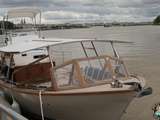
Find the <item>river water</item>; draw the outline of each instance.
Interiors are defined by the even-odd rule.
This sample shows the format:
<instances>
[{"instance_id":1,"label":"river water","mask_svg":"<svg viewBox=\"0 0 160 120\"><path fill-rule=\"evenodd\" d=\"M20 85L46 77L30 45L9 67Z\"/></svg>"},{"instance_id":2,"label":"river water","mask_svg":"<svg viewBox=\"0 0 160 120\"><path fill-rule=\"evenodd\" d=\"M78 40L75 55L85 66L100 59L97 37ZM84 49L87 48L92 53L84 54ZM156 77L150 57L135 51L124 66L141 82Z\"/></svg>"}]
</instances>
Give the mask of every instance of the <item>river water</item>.
<instances>
[{"instance_id":1,"label":"river water","mask_svg":"<svg viewBox=\"0 0 160 120\"><path fill-rule=\"evenodd\" d=\"M141 98L135 98L131 103L127 109L126 112L121 119L124 120L151 120L153 119L152 110L153 105L159 102L160 102L160 80L159 75L160 77L160 26L132 26L128 27L96 27L81 29L56 30L44 31L43 30L43 35L49 37L71 38L94 38L98 39L115 40L131 41L135 43L128 45L116 45L117 49L121 55L121 56L126 62L128 68L131 73L137 73L145 77L147 82L147 85L152 87L153 89L153 93L152 95Z\"/></svg>"}]
</instances>

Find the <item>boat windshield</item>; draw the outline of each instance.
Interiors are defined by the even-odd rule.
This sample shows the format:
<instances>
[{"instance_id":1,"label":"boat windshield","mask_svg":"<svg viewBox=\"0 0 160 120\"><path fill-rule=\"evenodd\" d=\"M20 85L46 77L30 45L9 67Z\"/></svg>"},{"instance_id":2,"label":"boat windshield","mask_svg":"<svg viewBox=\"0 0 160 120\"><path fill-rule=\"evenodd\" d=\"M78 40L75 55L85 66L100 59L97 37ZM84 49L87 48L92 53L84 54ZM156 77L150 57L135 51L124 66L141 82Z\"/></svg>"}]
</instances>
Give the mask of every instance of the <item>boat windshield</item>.
<instances>
[{"instance_id":1,"label":"boat windshield","mask_svg":"<svg viewBox=\"0 0 160 120\"><path fill-rule=\"evenodd\" d=\"M54 78L56 81L57 87L61 89L66 88L90 86L97 84L109 83L115 79L125 79L129 76L128 75L126 68L123 62L123 61L116 57L113 57L113 53L112 46L109 46L109 44L105 42L91 41L86 42L80 42L69 44L62 44L59 46L49 47L49 55L51 56L51 60L56 62L56 67L54 67ZM108 53L107 55L105 54Z\"/></svg>"},{"instance_id":2,"label":"boat windshield","mask_svg":"<svg viewBox=\"0 0 160 120\"><path fill-rule=\"evenodd\" d=\"M100 56L98 57L91 57L85 58L75 59L66 64L62 65L58 67L55 67L54 72L54 77L57 83L57 87L60 89L71 87L82 87L96 85L100 84L109 83L113 81L113 79L123 79L127 78L127 72L123 63L123 61L113 58L109 56Z\"/></svg>"}]
</instances>

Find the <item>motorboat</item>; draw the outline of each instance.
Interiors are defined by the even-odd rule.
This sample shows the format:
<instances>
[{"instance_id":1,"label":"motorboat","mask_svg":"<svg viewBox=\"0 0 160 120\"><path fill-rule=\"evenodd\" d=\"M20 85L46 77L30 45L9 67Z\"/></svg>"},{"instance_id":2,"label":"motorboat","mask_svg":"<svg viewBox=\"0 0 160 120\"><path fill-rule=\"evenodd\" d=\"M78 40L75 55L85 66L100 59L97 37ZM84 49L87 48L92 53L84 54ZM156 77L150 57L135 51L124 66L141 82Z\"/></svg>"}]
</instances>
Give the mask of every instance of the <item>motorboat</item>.
<instances>
[{"instance_id":1,"label":"motorboat","mask_svg":"<svg viewBox=\"0 0 160 120\"><path fill-rule=\"evenodd\" d=\"M20 105L22 110L45 119L70 120L119 120L129 104L135 97L147 95L151 93L151 89L145 89L145 78L135 74L130 74L123 60L118 53L113 44L131 44L130 42L106 40L86 39L60 39L56 38L50 41L40 40L34 40L26 43L22 42L15 44L8 45L5 47L0 48L1 56L1 68L0 87L6 94L6 96L10 96L16 100ZM17 65L14 56L28 52L37 49L41 49L46 47L48 54L26 65ZM48 58L48 62L40 62L47 58ZM112 54L108 52L107 48L111 49ZM68 54L63 55L66 51Z\"/></svg>"},{"instance_id":2,"label":"motorboat","mask_svg":"<svg viewBox=\"0 0 160 120\"><path fill-rule=\"evenodd\" d=\"M1 43L0 41L1 47L2 47L13 44L16 44L21 42L25 44L34 40L48 40L43 36L41 34L41 29L40 31L41 23L41 10L37 8L16 8L8 11L7 13L3 18L2 31L3 35L1 38ZM20 61L15 63L18 65L25 65L33 61L46 55L47 54L47 50L45 48L43 49L38 49L27 52L22 54L17 55L13 56L16 57L13 59ZM17 29L10 30L5 26L5 22L9 22L8 21L15 23Z\"/></svg>"}]
</instances>

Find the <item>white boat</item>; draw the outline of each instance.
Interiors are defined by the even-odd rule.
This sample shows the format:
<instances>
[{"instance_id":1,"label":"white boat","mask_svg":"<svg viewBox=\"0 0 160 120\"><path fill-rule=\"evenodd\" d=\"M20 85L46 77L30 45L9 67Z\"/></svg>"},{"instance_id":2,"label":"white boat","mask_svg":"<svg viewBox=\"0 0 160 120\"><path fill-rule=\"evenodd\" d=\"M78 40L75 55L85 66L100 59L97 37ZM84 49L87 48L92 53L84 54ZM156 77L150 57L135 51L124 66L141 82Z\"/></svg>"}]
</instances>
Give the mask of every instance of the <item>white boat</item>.
<instances>
[{"instance_id":1,"label":"white boat","mask_svg":"<svg viewBox=\"0 0 160 120\"><path fill-rule=\"evenodd\" d=\"M119 120L129 104L137 95L142 96L151 93L151 89L144 89L145 85L145 79L137 75L130 75L123 61L119 56L113 45L115 43L127 43L129 42L117 41L98 40L90 39L58 39L58 38L51 41L37 40L31 41L27 43L21 43L9 45L0 49L0 50L4 55L2 61L2 68L4 68L5 61L9 61L9 63L6 70L6 74L1 73L0 88L8 95L13 96L15 100L19 103L23 111L27 111L27 113L31 113L40 117L45 118L61 120ZM48 54L42 58L40 58L24 66L17 66L14 60L14 56L18 54L22 54L31 50L38 49L41 48L47 48ZM60 57L65 59L60 63L60 59L56 59L57 48L60 48L61 52L70 51L71 53L68 58ZM113 55L110 55L105 52L105 50L107 43L113 50ZM44 63L40 61L49 57L49 61ZM91 55L89 51L93 51L94 55ZM68 47L65 49L66 45ZM78 54L81 52L83 54Z\"/></svg>"},{"instance_id":2,"label":"white boat","mask_svg":"<svg viewBox=\"0 0 160 120\"><path fill-rule=\"evenodd\" d=\"M20 28L21 29L11 30L7 29L3 23L2 28L3 38L0 39L1 41L1 45L5 46L13 44L16 44L21 42L25 44L34 40L47 40L43 35L42 37L40 29L41 25L41 12L39 9L35 8L15 8L17 9L12 9L7 12L3 19L4 23L7 21L10 21L16 24L16 26L19 26ZM25 65L37 59L46 55L47 54L47 50L45 48L43 49L38 49L23 53L23 54L16 55L14 56L16 61L18 60L19 62L16 62L16 65L19 66ZM23 23L19 23L21 21ZM19 21L18 24L17 21L18 21Z\"/></svg>"}]
</instances>

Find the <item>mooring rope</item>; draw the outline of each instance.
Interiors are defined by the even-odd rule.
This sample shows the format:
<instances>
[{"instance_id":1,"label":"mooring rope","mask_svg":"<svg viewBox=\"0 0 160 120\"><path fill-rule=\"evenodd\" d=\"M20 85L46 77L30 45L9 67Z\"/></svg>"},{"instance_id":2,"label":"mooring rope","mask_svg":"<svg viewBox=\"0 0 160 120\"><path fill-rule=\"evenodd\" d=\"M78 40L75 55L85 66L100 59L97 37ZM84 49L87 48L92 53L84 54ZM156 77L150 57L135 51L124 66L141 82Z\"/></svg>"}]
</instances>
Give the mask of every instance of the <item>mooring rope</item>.
<instances>
[{"instance_id":1,"label":"mooring rope","mask_svg":"<svg viewBox=\"0 0 160 120\"><path fill-rule=\"evenodd\" d=\"M43 103L41 95L41 89L39 92L39 96L40 104L41 116L42 120L44 120L43 105Z\"/></svg>"}]
</instances>

